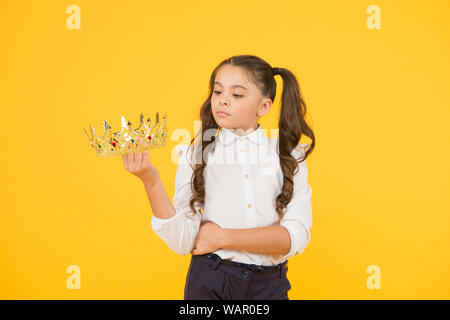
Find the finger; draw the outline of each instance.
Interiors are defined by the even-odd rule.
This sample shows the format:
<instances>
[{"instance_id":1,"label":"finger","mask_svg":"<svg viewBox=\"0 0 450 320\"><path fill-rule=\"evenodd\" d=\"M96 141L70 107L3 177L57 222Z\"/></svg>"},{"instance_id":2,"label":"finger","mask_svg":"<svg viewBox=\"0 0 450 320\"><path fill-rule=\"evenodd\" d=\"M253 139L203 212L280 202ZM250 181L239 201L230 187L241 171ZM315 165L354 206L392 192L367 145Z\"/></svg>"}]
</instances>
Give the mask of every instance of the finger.
<instances>
[{"instance_id":1,"label":"finger","mask_svg":"<svg viewBox=\"0 0 450 320\"><path fill-rule=\"evenodd\" d=\"M149 163L150 162L149 157L149 150L147 150L143 152L143 165L145 165Z\"/></svg>"},{"instance_id":2,"label":"finger","mask_svg":"<svg viewBox=\"0 0 450 320\"><path fill-rule=\"evenodd\" d=\"M123 154L122 156L123 162L125 169L129 170L128 169L128 154Z\"/></svg>"},{"instance_id":3,"label":"finger","mask_svg":"<svg viewBox=\"0 0 450 320\"><path fill-rule=\"evenodd\" d=\"M144 157L142 150L140 153L139 151L138 160L137 158L138 166L141 167L142 167L143 163L143 155ZM138 141L139 146L142 146L144 143L144 139L142 138L141 137Z\"/></svg>"},{"instance_id":4,"label":"finger","mask_svg":"<svg viewBox=\"0 0 450 320\"><path fill-rule=\"evenodd\" d=\"M144 165L144 152L142 152L144 151L140 152L140 167L142 168Z\"/></svg>"},{"instance_id":5,"label":"finger","mask_svg":"<svg viewBox=\"0 0 450 320\"><path fill-rule=\"evenodd\" d=\"M139 168L141 168L143 163L144 154L143 150L142 152L141 150L137 156L137 160L136 158ZM141 146L144 144L144 139L140 138L139 138L138 142L140 147Z\"/></svg>"},{"instance_id":6,"label":"finger","mask_svg":"<svg viewBox=\"0 0 450 320\"><path fill-rule=\"evenodd\" d=\"M129 154L129 160L131 165L134 170L135 166L135 152L133 152Z\"/></svg>"}]
</instances>

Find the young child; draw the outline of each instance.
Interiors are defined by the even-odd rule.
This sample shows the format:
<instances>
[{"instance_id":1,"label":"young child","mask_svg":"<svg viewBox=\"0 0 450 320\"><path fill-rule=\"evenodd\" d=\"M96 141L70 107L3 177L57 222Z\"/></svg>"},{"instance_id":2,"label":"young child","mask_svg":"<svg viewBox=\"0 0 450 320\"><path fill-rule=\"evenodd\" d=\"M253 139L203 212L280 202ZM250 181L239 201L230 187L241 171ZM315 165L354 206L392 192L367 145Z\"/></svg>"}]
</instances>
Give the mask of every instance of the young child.
<instances>
[{"instance_id":1,"label":"young child","mask_svg":"<svg viewBox=\"0 0 450 320\"><path fill-rule=\"evenodd\" d=\"M315 147L315 138L313 132L304 119L306 108L296 77L288 70L283 68L273 68L263 60L253 55L239 55L225 60L216 67L210 78L210 92L200 111L202 130L187 146L177 146L180 157L175 180L175 192L172 205L160 181L158 171L151 163L147 151L122 156L125 168L143 181L154 215L151 220L152 228L167 244L172 250L181 255L192 254L184 291L184 299L252 299L256 300L273 299L289 299L287 293L291 288L287 275L287 259L303 252L310 240L310 230L312 225L311 188L307 181L308 172L305 160ZM283 78L283 88L278 138L268 138L262 131L257 119L269 112L276 94L276 74ZM310 146L299 142L302 135L308 136L312 141ZM195 139L200 135L202 140L194 144Z\"/></svg>"}]
</instances>

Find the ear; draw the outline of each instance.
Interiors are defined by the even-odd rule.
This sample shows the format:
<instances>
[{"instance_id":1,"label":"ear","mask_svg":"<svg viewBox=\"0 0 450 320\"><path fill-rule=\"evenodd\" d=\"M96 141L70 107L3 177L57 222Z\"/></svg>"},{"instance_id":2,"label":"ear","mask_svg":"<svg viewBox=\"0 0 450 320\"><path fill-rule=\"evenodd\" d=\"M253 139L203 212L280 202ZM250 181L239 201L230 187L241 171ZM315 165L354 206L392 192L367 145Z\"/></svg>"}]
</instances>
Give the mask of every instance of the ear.
<instances>
[{"instance_id":1,"label":"ear","mask_svg":"<svg viewBox=\"0 0 450 320\"><path fill-rule=\"evenodd\" d=\"M269 112L272 105L272 100L268 98L264 99L258 108L257 116L261 117L262 116Z\"/></svg>"}]
</instances>

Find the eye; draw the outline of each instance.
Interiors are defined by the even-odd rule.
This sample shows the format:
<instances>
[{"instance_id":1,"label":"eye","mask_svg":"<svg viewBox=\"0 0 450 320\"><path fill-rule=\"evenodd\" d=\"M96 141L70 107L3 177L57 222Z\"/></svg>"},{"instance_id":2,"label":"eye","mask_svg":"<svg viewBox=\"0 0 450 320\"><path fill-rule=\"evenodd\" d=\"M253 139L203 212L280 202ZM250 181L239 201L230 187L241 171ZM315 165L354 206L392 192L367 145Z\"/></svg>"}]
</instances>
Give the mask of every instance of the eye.
<instances>
[{"instance_id":1,"label":"eye","mask_svg":"<svg viewBox=\"0 0 450 320\"><path fill-rule=\"evenodd\" d=\"M239 98L243 97L243 95L236 94L232 94L236 97ZM213 91L214 93L218 95L219 94L222 92L215 90L217 91Z\"/></svg>"}]
</instances>

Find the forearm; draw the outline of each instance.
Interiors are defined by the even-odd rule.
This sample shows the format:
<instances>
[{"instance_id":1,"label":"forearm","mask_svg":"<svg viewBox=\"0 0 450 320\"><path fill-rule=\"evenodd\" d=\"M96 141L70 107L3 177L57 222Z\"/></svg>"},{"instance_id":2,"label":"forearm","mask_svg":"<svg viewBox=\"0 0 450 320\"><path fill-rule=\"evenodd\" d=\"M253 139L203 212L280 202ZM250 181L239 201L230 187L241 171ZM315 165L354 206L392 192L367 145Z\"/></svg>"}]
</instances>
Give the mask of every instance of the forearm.
<instances>
[{"instance_id":1,"label":"forearm","mask_svg":"<svg viewBox=\"0 0 450 320\"><path fill-rule=\"evenodd\" d=\"M176 211L169 198L160 179L158 179L156 183L151 183L144 181L143 182L153 213L157 218L164 219L168 219L174 215Z\"/></svg>"},{"instance_id":2,"label":"forearm","mask_svg":"<svg viewBox=\"0 0 450 320\"><path fill-rule=\"evenodd\" d=\"M268 227L251 228L241 229L230 229L222 228L222 242L223 240L222 248L237 250L241 250L252 253L273 255L286 254L289 252L291 243L288 231L282 226L272 226Z\"/></svg>"}]
</instances>

